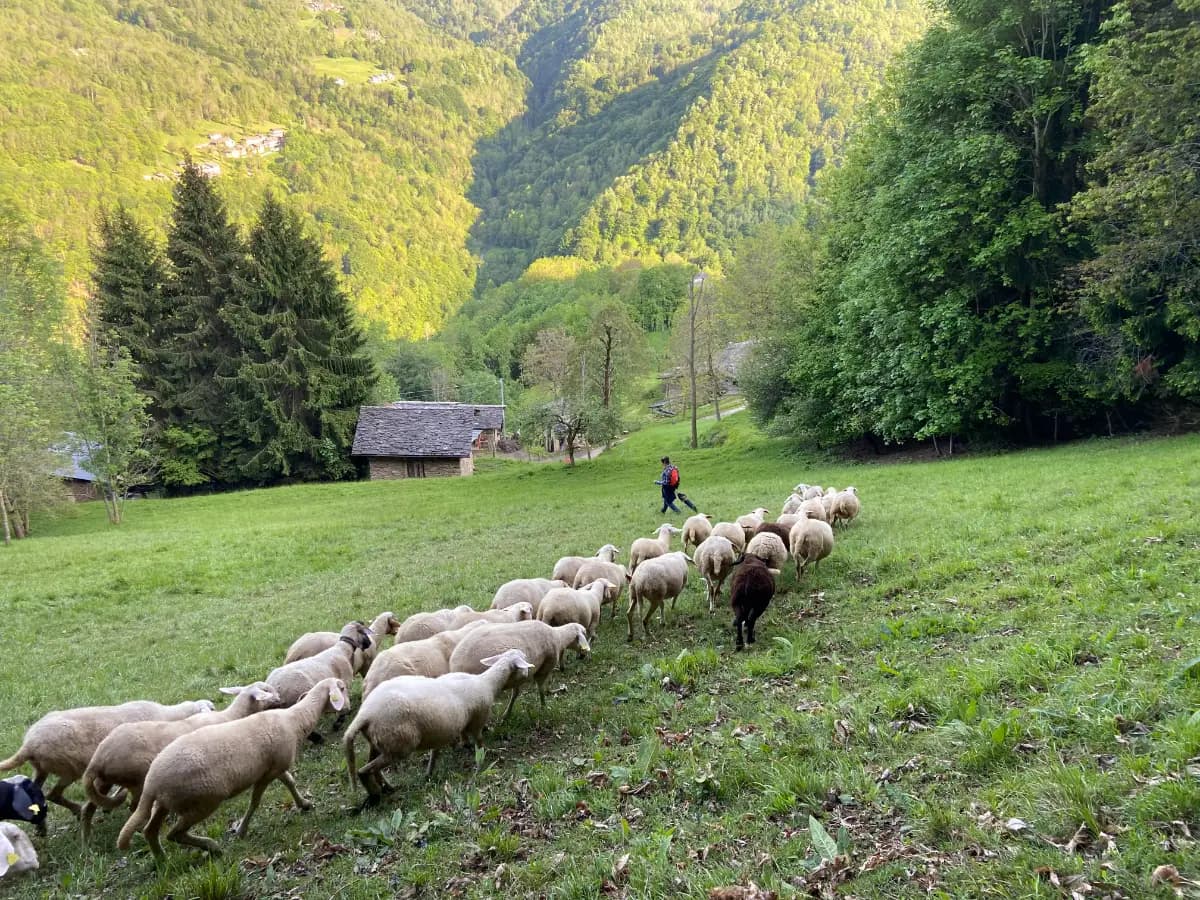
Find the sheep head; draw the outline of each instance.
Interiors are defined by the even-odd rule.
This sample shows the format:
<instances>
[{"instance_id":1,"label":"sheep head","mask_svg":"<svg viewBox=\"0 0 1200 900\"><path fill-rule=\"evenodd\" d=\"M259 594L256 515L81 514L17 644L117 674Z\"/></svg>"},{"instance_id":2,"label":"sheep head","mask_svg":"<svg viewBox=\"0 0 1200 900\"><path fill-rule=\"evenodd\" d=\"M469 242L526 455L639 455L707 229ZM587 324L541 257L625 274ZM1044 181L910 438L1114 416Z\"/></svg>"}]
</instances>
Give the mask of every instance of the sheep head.
<instances>
[{"instance_id":1,"label":"sheep head","mask_svg":"<svg viewBox=\"0 0 1200 900\"><path fill-rule=\"evenodd\" d=\"M348 706L349 702L349 698L346 685L341 679L327 679L325 683L328 688L328 702L330 707L335 711L339 712Z\"/></svg>"},{"instance_id":2,"label":"sheep head","mask_svg":"<svg viewBox=\"0 0 1200 900\"><path fill-rule=\"evenodd\" d=\"M590 644L587 638L586 629L581 625L577 623L570 623L567 627L573 630L572 642L568 645L568 649L574 649L581 656L586 656L590 655L591 649Z\"/></svg>"},{"instance_id":3,"label":"sheep head","mask_svg":"<svg viewBox=\"0 0 1200 900\"><path fill-rule=\"evenodd\" d=\"M223 687L219 689L222 694L239 696L246 695L249 703L254 710L261 710L277 708L284 705L283 700L274 686L262 681L245 686Z\"/></svg>"},{"instance_id":4,"label":"sheep head","mask_svg":"<svg viewBox=\"0 0 1200 900\"><path fill-rule=\"evenodd\" d=\"M527 602L520 602L512 606L511 609L516 610L517 621L524 621L532 619L534 616L533 606ZM564 588L565 583L561 583Z\"/></svg>"}]
</instances>

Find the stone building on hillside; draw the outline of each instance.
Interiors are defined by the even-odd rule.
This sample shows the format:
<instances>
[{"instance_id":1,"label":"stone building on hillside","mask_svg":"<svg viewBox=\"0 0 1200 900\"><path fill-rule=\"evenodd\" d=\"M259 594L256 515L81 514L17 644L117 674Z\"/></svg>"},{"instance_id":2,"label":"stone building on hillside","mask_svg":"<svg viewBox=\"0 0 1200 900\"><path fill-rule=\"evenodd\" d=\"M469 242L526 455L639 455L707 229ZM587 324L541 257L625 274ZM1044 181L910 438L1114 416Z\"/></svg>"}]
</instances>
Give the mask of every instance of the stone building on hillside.
<instances>
[{"instance_id":1,"label":"stone building on hillside","mask_svg":"<svg viewBox=\"0 0 1200 900\"><path fill-rule=\"evenodd\" d=\"M385 406L361 408L351 454L367 460L371 480L466 475L474 473L473 456L475 448L482 444L493 446L504 426L504 407L495 405L402 401Z\"/></svg>"}]
</instances>

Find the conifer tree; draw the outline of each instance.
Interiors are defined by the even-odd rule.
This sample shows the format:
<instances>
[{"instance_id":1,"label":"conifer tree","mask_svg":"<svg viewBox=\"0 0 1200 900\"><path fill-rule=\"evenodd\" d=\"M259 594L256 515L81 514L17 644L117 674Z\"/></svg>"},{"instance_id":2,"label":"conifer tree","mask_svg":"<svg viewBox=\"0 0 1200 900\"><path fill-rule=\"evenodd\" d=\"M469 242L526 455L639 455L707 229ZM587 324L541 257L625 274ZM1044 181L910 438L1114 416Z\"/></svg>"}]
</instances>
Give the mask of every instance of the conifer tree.
<instances>
[{"instance_id":1,"label":"conifer tree","mask_svg":"<svg viewBox=\"0 0 1200 900\"><path fill-rule=\"evenodd\" d=\"M95 321L98 339L107 344L118 344L126 349L138 372L137 389L151 399L150 413L159 421L164 416L160 399L166 389L168 357L164 351L169 332L169 318L164 296L165 269L161 254L149 232L138 223L122 205L102 215L99 221L99 244L93 249Z\"/></svg>"},{"instance_id":2,"label":"conifer tree","mask_svg":"<svg viewBox=\"0 0 1200 900\"><path fill-rule=\"evenodd\" d=\"M244 478L261 482L284 477L306 479L347 477L353 473L348 456L360 405L367 400L377 376L372 360L364 353L365 342L334 272L317 241L305 233L300 217L268 194L249 240L250 260L247 301L234 324L246 347L237 373L238 419L243 423L248 441L239 461Z\"/></svg>"},{"instance_id":3,"label":"conifer tree","mask_svg":"<svg viewBox=\"0 0 1200 900\"><path fill-rule=\"evenodd\" d=\"M170 310L170 334L163 351L170 355L167 396L160 398L170 425L176 429L175 454L189 457L164 467L172 479L194 484L209 481L228 484L237 480L236 460L246 438L232 413L231 386L242 356L242 344L229 322L236 320L244 298L247 263L245 244L211 182L190 159L186 160L175 188L173 216L165 252L173 270L166 284L165 297Z\"/></svg>"}]
</instances>

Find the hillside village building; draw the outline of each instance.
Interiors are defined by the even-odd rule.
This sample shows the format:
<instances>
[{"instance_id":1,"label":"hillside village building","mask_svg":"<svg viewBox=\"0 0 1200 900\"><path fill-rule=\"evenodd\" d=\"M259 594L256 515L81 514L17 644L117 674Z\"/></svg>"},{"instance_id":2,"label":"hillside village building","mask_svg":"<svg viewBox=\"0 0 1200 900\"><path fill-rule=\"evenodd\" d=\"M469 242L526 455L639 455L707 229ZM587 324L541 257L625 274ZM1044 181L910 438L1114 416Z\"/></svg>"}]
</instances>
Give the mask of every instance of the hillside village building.
<instances>
[{"instance_id":1,"label":"hillside village building","mask_svg":"<svg viewBox=\"0 0 1200 900\"><path fill-rule=\"evenodd\" d=\"M476 447L485 444L493 446L504 425L504 406L435 402L403 401L380 407L361 406L351 455L368 460L370 480L449 476L468 476L474 472L473 454Z\"/></svg>"}]
</instances>

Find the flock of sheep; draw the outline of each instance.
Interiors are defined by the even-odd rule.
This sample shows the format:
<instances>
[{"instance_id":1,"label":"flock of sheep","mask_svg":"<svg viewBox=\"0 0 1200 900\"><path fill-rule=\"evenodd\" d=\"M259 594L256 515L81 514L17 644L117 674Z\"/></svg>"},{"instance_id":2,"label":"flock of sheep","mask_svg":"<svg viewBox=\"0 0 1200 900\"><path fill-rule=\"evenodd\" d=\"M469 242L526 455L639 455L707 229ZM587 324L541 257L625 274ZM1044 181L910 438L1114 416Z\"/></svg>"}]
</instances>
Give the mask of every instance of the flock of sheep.
<instances>
[{"instance_id":1,"label":"flock of sheep","mask_svg":"<svg viewBox=\"0 0 1200 900\"><path fill-rule=\"evenodd\" d=\"M665 624L668 599L673 610L693 564L706 583L710 614L729 578L737 650L754 641L754 625L775 592L775 579L790 556L799 576L833 551L833 526L856 518L861 506L853 486L841 491L797 484L775 522L766 522L763 507L732 522L711 523L709 515L690 516L681 529L665 523L654 538L637 538L630 547L628 569L615 561L620 549L608 543L593 557L563 557L548 578L521 579L502 584L485 612L466 606L413 615L403 622L387 611L368 625L352 621L339 632L305 633L290 646L283 664L255 684L220 689L235 699L220 712L207 699L167 705L146 701L52 712L30 726L17 753L0 763L0 772L31 764L39 790L51 774L57 781L45 799L73 811L87 840L96 808L114 810L128 799L132 810L116 844L125 851L140 830L156 857L163 858L159 834L168 816L175 816L168 839L219 854L217 842L189 830L212 815L224 801L251 789L249 808L234 830L243 837L266 787L278 779L286 786L301 810L313 805L299 791L291 773L305 737L320 743L319 722L331 712L335 732L350 714L349 686L355 674L363 675L362 703L342 737L352 791L357 777L367 795L362 805L376 804L389 789L383 770L415 753L429 751L428 774L439 752L468 742L478 747L496 701L508 693L507 719L521 690L533 682L544 707L547 681L569 651L588 656L606 604L615 609L628 585L628 640L634 639L634 620L640 612L645 633L656 609ZM64 789L81 779L88 801L81 805L64 796ZM368 760L359 768L355 750L359 737L368 745ZM683 551L670 552L673 535L682 534ZM381 651L382 639L394 634L394 645Z\"/></svg>"}]
</instances>

